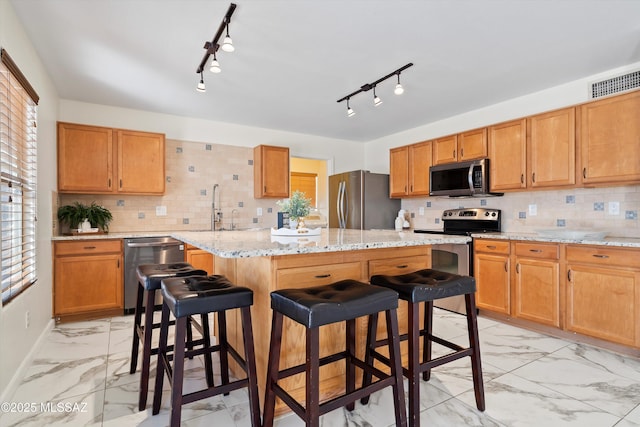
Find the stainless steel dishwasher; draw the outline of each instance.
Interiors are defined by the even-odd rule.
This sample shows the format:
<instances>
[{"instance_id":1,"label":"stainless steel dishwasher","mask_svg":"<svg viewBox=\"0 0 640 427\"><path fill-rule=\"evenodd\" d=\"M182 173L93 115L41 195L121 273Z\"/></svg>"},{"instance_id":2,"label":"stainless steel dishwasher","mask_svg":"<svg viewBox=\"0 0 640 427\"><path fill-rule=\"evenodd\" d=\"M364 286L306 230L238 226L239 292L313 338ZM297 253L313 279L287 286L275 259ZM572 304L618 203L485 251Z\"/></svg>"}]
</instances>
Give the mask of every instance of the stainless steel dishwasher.
<instances>
[{"instance_id":1,"label":"stainless steel dishwasher","mask_svg":"<svg viewBox=\"0 0 640 427\"><path fill-rule=\"evenodd\" d=\"M157 237L131 238L124 239L124 314L132 314L135 310L138 282L137 280L136 269L139 264L161 264L179 262L184 262L184 245L181 241L168 237ZM161 304L161 298L160 293L156 293L156 304Z\"/></svg>"}]
</instances>

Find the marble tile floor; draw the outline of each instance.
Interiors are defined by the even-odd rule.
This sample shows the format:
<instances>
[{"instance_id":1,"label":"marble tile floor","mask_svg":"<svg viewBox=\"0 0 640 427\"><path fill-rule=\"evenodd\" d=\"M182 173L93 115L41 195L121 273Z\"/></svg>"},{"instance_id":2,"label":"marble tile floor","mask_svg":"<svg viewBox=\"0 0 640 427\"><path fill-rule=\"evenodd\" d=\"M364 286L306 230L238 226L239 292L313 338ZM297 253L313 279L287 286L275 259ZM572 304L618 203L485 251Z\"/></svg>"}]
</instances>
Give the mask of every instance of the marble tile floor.
<instances>
[{"instance_id":1,"label":"marble tile floor","mask_svg":"<svg viewBox=\"0 0 640 427\"><path fill-rule=\"evenodd\" d=\"M481 413L476 409L468 358L434 369L431 380L421 384L422 425L431 427L472 426L536 426L625 427L640 426L640 360L586 345L561 340L481 317L479 323L487 410ZM58 325L48 335L11 400L15 403L28 403L36 412L1 413L0 427L21 426L167 426L169 417L168 388L165 381L162 410L157 416L151 416L152 391L149 395L148 410L137 412L138 373L132 375L128 373L132 321L133 315L99 320ZM183 406L182 424L187 427L206 426L250 426L246 391L239 390L226 397L219 396ZM373 395L368 406L357 404L353 413L340 409L322 417L321 426L385 427L394 425L391 391L387 389ZM463 316L436 309L435 332L462 345L467 341ZM184 390L194 390L204 386L204 371L202 361L196 358L188 363ZM304 425L297 416L287 415L276 420L276 427L295 427Z\"/></svg>"}]
</instances>

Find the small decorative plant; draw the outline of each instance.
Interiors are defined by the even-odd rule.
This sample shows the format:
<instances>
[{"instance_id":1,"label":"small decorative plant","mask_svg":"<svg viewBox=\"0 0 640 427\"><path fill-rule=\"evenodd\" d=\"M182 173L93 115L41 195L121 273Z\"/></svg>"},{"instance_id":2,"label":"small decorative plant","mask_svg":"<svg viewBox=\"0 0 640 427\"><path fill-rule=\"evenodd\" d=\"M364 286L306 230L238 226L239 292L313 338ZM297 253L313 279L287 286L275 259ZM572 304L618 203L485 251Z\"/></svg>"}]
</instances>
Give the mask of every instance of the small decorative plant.
<instances>
[{"instance_id":1,"label":"small decorative plant","mask_svg":"<svg viewBox=\"0 0 640 427\"><path fill-rule=\"evenodd\" d=\"M92 227L96 227L103 231L108 232L109 223L112 219L112 215L110 211L104 207L92 202L91 205L86 205L79 202L75 202L72 204L59 207L57 214L59 221L67 224L71 230L76 230L83 223L85 219L89 221Z\"/></svg>"},{"instance_id":2,"label":"small decorative plant","mask_svg":"<svg viewBox=\"0 0 640 427\"><path fill-rule=\"evenodd\" d=\"M276 202L282 212L288 212L290 220L298 221L308 215L309 215L310 209L311 199L305 197L305 193L295 190L289 199L280 200Z\"/></svg>"}]
</instances>

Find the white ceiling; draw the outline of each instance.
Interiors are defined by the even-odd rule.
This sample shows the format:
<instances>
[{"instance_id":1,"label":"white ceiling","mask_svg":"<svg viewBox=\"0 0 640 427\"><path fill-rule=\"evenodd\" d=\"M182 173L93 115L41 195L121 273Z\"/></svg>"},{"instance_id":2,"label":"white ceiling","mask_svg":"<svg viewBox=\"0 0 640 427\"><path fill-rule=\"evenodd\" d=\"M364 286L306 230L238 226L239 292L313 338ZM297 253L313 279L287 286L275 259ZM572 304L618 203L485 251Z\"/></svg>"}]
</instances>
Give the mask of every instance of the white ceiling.
<instances>
[{"instance_id":1,"label":"white ceiling","mask_svg":"<svg viewBox=\"0 0 640 427\"><path fill-rule=\"evenodd\" d=\"M237 50L232 53L218 52L223 73L215 75L205 69L206 94L194 90L199 78L195 71L204 54L203 43L212 39L229 6L229 1L203 0L11 0L14 7L63 99L73 100L358 141L367 141L635 62L640 61L640 0L288 0L238 0L229 31ZM400 96L393 95L394 77L377 86L377 93L385 103L374 108L372 90L350 99L356 115L347 119L345 102L338 104L336 100L410 62L415 64L400 76L406 92Z\"/></svg>"}]
</instances>

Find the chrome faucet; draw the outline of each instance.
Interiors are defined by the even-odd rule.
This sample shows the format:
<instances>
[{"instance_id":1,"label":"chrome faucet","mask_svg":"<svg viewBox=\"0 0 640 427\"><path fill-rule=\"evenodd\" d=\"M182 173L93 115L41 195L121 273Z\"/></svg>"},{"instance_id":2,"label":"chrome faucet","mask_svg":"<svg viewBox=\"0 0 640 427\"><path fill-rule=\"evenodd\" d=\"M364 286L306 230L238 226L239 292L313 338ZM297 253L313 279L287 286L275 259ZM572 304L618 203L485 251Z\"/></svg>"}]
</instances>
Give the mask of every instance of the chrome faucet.
<instances>
[{"instance_id":1,"label":"chrome faucet","mask_svg":"<svg viewBox=\"0 0 640 427\"><path fill-rule=\"evenodd\" d=\"M235 227L234 221L234 217L238 212L238 210L237 209L233 209L231 213L231 230L234 230L236 226Z\"/></svg>"},{"instance_id":2,"label":"chrome faucet","mask_svg":"<svg viewBox=\"0 0 640 427\"><path fill-rule=\"evenodd\" d=\"M212 193L212 201L211 224L211 230L214 231L216 230L216 223L219 223L221 220L221 214L220 207L216 208L216 189L218 191L219 185L214 183ZM218 193L218 202L220 201Z\"/></svg>"}]
</instances>

